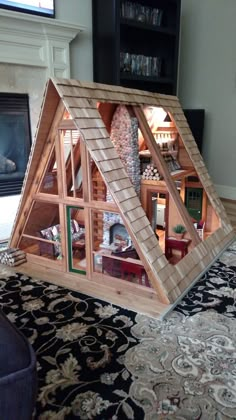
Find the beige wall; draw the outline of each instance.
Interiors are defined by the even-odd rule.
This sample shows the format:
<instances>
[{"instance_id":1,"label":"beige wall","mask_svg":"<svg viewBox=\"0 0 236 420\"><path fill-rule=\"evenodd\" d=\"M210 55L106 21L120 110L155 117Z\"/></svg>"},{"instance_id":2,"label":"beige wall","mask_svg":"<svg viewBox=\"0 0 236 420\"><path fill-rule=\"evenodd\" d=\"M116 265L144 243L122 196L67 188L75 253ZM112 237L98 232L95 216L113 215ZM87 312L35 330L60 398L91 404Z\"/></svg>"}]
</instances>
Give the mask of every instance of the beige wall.
<instances>
[{"instance_id":1,"label":"beige wall","mask_svg":"<svg viewBox=\"0 0 236 420\"><path fill-rule=\"evenodd\" d=\"M56 18L67 22L80 24L86 26L86 30L77 36L75 40L72 41L71 46L71 77L85 81L93 81L93 70L92 47L92 0L55 0Z\"/></svg>"},{"instance_id":2,"label":"beige wall","mask_svg":"<svg viewBox=\"0 0 236 420\"><path fill-rule=\"evenodd\" d=\"M181 34L179 72L179 84L178 95L183 108L205 108L206 114L203 154L207 167L220 196L236 200L236 131L235 127L236 113L236 49L235 45L236 35L236 0L182 0Z\"/></svg>"}]
</instances>

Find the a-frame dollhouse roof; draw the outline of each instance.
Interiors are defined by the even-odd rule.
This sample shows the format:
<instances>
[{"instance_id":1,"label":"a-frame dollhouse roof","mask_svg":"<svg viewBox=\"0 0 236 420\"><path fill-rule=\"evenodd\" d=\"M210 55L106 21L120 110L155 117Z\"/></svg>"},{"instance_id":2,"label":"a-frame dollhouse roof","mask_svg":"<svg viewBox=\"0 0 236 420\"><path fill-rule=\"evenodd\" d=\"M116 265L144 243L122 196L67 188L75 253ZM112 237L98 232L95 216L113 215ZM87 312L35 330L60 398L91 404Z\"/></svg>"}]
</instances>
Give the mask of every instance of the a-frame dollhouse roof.
<instances>
[{"instance_id":1,"label":"a-frame dollhouse roof","mask_svg":"<svg viewBox=\"0 0 236 420\"><path fill-rule=\"evenodd\" d=\"M107 85L82 82L75 80L58 79L54 78L49 80L46 88L35 140L31 154L23 188L22 200L19 207L12 234L11 243L12 247L18 245L24 222L22 214L27 215L31 205L34 189L39 181L37 177L37 172L39 165L46 164L48 157L45 153L45 143L57 141L56 131L61 121L64 108L68 111L101 175L120 213L154 289L156 290L159 300L164 303L172 303L190 287L193 282L215 259L221 252L233 239L234 233L222 204L218 197L203 160L200 154L177 97ZM146 140L153 159L161 169L170 194L174 200L180 215L191 236L194 247L176 266L169 264L158 243L157 239L118 154L110 138L106 118L102 119L97 106L98 103L113 104L123 104L132 107L134 114L138 120L140 129ZM191 219L181 199L174 183L168 171L142 110L143 106L161 107L170 113L185 147L188 156L206 192L208 198L220 222L220 227L205 240L201 242Z\"/></svg>"}]
</instances>

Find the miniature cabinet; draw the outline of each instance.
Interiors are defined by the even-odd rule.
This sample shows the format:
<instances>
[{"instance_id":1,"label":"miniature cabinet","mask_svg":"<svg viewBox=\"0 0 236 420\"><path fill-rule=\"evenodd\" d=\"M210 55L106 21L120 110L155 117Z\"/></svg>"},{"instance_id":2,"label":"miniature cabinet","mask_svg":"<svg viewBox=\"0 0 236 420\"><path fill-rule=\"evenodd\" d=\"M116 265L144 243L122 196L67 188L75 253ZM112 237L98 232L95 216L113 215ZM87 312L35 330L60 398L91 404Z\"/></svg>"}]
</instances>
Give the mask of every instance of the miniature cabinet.
<instances>
[{"instance_id":1,"label":"miniature cabinet","mask_svg":"<svg viewBox=\"0 0 236 420\"><path fill-rule=\"evenodd\" d=\"M157 225L161 226L163 229L165 226L165 206L163 205L158 205L157 203L157 216L156 221L157 219Z\"/></svg>"},{"instance_id":2,"label":"miniature cabinet","mask_svg":"<svg viewBox=\"0 0 236 420\"><path fill-rule=\"evenodd\" d=\"M176 94L179 40L180 12L181 0L148 0L144 1L134 0L130 1L118 0L93 0L93 25L94 81L104 83L163 93Z\"/></svg>"}]
</instances>

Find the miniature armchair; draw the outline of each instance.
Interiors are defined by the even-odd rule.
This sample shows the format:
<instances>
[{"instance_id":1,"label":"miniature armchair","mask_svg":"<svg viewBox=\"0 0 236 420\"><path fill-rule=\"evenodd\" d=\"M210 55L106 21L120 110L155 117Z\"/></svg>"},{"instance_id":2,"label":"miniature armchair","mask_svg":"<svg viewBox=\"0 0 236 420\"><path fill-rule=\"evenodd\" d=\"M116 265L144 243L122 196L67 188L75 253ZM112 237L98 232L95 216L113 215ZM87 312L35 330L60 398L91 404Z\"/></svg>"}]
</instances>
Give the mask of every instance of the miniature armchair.
<instances>
[{"instance_id":1,"label":"miniature armchair","mask_svg":"<svg viewBox=\"0 0 236 420\"><path fill-rule=\"evenodd\" d=\"M205 239L204 238L204 237L205 221L203 220L198 221L200 222L196 222L195 221L194 226L196 229L201 240Z\"/></svg>"}]
</instances>

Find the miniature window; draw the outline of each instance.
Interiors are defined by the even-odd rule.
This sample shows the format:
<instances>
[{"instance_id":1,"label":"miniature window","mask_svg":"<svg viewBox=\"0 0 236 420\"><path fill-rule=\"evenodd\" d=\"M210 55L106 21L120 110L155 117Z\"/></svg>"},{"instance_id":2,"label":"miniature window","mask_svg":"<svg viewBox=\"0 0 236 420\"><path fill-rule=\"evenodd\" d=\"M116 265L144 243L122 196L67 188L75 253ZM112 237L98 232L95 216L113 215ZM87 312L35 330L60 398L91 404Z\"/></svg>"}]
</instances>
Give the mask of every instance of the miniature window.
<instances>
[{"instance_id":1,"label":"miniature window","mask_svg":"<svg viewBox=\"0 0 236 420\"><path fill-rule=\"evenodd\" d=\"M83 198L83 179L81 159L80 135L78 130L61 130L61 139L63 159L63 166L65 169L66 195L69 196L79 198Z\"/></svg>"},{"instance_id":2,"label":"miniature window","mask_svg":"<svg viewBox=\"0 0 236 420\"><path fill-rule=\"evenodd\" d=\"M61 235L61 230L59 216L59 210L58 205L40 202L35 201L29 214L26 225L24 229L20 244L20 248L30 254L42 256L51 260L55 260L59 261L62 260Z\"/></svg>"},{"instance_id":3,"label":"miniature window","mask_svg":"<svg viewBox=\"0 0 236 420\"><path fill-rule=\"evenodd\" d=\"M92 158L90 158L90 167L89 167L91 183L91 196L92 200L106 202L107 200L107 188L105 183L100 173L100 172Z\"/></svg>"},{"instance_id":4,"label":"miniature window","mask_svg":"<svg viewBox=\"0 0 236 420\"><path fill-rule=\"evenodd\" d=\"M42 181L40 185L39 192L42 193L49 194L58 195L58 175L56 157L55 151L55 147L53 147L52 151L47 164L45 173L44 173Z\"/></svg>"}]
</instances>

